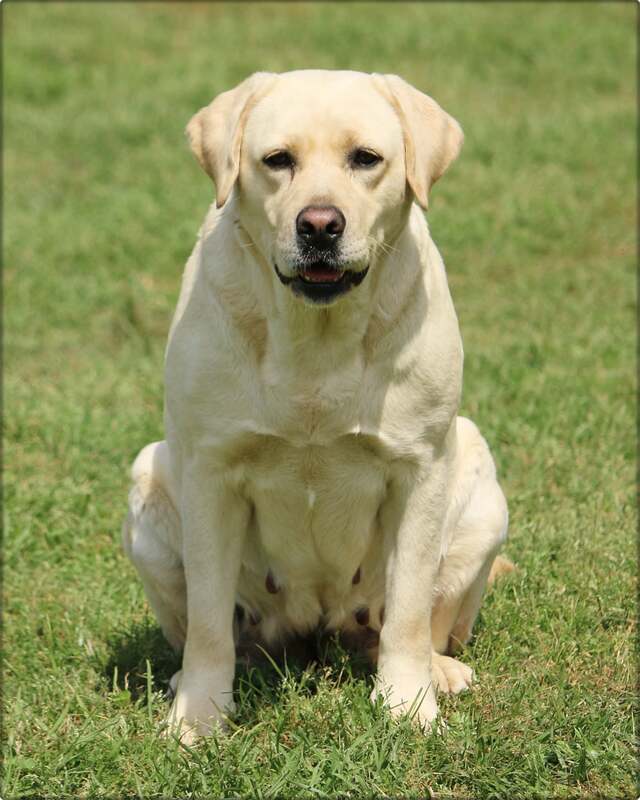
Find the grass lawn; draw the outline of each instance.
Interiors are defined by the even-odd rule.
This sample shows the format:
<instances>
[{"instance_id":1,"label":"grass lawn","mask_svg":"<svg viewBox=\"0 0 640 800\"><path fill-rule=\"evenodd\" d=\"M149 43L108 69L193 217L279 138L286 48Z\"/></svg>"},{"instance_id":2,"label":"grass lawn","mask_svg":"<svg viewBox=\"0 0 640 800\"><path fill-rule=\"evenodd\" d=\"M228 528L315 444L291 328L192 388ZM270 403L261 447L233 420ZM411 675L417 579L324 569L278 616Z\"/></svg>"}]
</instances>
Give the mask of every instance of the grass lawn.
<instances>
[{"instance_id":1,"label":"grass lawn","mask_svg":"<svg viewBox=\"0 0 640 800\"><path fill-rule=\"evenodd\" d=\"M455 798L634 797L635 615L635 174L635 4L363 4L14 3L4 4L4 261L5 313L4 764L2 796L160 797L386 795ZM163 348L184 264L213 189L188 151L182 132L192 112L257 68L278 71L308 66L399 73L431 94L460 121L467 135L462 157L434 192L428 217L447 268L465 342L466 364L463 412L475 419L493 448L512 513L507 552L519 568L490 591L466 660L481 678L474 692L440 702L449 729L427 738L368 703L371 677L333 643L320 663L249 672L239 677L237 728L190 751L156 736L168 706L163 694L177 662L163 641L119 541L131 460L142 445L161 436Z\"/></svg>"}]
</instances>

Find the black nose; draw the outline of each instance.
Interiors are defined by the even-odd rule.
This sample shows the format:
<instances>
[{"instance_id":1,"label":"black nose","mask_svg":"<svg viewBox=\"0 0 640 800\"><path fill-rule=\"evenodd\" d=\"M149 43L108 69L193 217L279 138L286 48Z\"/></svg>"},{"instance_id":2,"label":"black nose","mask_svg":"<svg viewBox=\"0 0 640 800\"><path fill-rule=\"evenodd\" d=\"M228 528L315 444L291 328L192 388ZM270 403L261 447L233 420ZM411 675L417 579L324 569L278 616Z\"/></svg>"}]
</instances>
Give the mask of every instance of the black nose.
<instances>
[{"instance_id":1,"label":"black nose","mask_svg":"<svg viewBox=\"0 0 640 800\"><path fill-rule=\"evenodd\" d=\"M334 206L306 206L298 215L296 221L296 229L299 239L305 244L320 249L327 249L334 246L344 231L346 224L346 220L342 212Z\"/></svg>"}]
</instances>

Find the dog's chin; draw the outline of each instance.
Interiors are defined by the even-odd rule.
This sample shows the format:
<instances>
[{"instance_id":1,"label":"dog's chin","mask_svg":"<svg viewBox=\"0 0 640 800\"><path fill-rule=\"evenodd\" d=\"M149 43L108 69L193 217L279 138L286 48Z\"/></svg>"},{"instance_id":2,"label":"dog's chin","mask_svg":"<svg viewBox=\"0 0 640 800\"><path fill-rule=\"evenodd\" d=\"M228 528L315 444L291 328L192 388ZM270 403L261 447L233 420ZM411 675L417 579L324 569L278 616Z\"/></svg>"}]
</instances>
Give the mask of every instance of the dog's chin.
<instances>
[{"instance_id":1,"label":"dog's chin","mask_svg":"<svg viewBox=\"0 0 640 800\"><path fill-rule=\"evenodd\" d=\"M345 294L362 283L368 272L369 266L361 270L347 269L342 269L338 266L328 265L320 263L305 266L298 268L295 274L290 276L283 274L274 262L275 272L283 285L289 287L294 294L315 305L329 305Z\"/></svg>"}]
</instances>

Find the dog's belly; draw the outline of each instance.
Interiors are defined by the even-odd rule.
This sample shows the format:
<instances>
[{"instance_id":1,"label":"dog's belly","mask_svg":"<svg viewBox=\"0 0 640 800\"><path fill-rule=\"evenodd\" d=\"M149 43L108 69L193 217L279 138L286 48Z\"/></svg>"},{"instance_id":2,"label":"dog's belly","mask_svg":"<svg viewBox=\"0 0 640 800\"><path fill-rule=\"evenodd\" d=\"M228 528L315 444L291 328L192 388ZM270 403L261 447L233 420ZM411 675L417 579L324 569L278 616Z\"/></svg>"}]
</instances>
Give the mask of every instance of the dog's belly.
<instances>
[{"instance_id":1,"label":"dog's belly","mask_svg":"<svg viewBox=\"0 0 640 800\"><path fill-rule=\"evenodd\" d=\"M246 611L249 622L268 641L291 632L304 633L319 625L332 629L354 630L367 625L378 627L384 588L384 551L376 515L385 493L386 471L384 462L358 436L344 436L329 446L295 447L275 437L263 438L243 464L245 493L254 510L244 552L238 591L238 601Z\"/></svg>"}]
</instances>

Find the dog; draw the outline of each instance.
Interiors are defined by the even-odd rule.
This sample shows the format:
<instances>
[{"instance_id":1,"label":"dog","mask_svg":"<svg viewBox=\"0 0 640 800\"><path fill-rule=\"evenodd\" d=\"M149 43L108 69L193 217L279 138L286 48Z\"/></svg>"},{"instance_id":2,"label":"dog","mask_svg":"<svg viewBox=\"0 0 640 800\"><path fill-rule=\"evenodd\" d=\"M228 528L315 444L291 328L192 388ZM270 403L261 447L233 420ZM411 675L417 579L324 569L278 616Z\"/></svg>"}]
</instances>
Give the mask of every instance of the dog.
<instances>
[{"instance_id":1,"label":"dog","mask_svg":"<svg viewBox=\"0 0 640 800\"><path fill-rule=\"evenodd\" d=\"M183 652L182 669L175 677L168 729L188 742L221 726L234 708L232 689L238 637L274 644L321 628L356 637L365 631L376 639L377 669L371 699L381 696L393 714L409 714L427 731L438 714L436 691L457 693L472 684L473 670L452 656L469 641L490 573L508 568L497 555L507 533L507 506L487 444L471 421L458 416L463 362L461 339L441 257L430 237L425 217L430 190L458 155L464 138L459 124L433 100L397 76L343 71L304 70L281 74L256 73L197 112L186 127L191 149L216 186L216 201L207 214L186 267L165 355L165 440L145 446L134 462L128 514L123 531L124 548L140 575L149 602L170 645Z\"/></svg>"}]
</instances>

